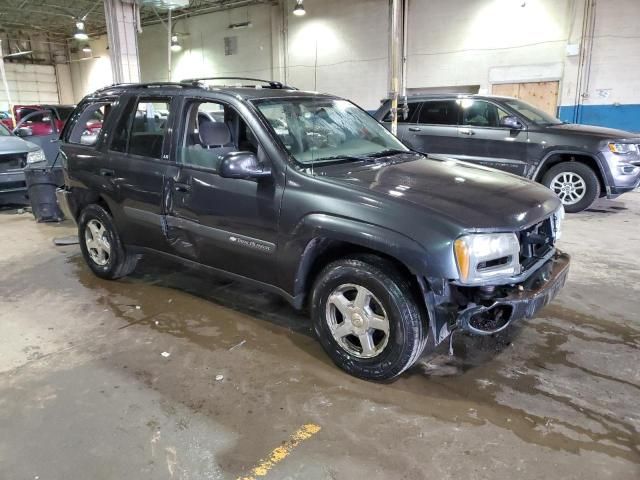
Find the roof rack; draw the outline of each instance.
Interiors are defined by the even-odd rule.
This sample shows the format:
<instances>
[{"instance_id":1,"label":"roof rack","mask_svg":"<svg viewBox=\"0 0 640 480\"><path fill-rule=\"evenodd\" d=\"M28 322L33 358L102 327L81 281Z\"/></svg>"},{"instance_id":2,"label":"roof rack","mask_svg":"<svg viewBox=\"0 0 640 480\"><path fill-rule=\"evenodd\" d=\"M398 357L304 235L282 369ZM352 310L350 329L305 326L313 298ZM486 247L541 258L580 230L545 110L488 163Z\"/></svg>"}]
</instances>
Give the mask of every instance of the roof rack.
<instances>
[{"instance_id":1,"label":"roof rack","mask_svg":"<svg viewBox=\"0 0 640 480\"><path fill-rule=\"evenodd\" d=\"M281 83L277 81L260 79L244 77L204 77L200 78L186 79L179 82L182 84L188 84L193 86L197 86L205 81L220 80L237 80L262 83L268 85L267 89L268 88L275 89L281 89L296 90L294 87L288 86ZM257 85L240 85L243 87L255 88ZM223 85L230 87L239 86L237 85Z\"/></svg>"}]
</instances>

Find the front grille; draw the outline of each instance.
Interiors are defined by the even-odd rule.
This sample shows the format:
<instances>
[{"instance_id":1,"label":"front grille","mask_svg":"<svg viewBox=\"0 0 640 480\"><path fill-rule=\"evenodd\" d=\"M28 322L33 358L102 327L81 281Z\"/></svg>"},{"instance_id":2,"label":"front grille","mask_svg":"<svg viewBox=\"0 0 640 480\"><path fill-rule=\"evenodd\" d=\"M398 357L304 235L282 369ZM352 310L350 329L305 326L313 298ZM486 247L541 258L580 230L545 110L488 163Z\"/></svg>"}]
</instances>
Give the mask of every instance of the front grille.
<instances>
[{"instance_id":1,"label":"front grille","mask_svg":"<svg viewBox=\"0 0 640 480\"><path fill-rule=\"evenodd\" d=\"M523 271L527 270L541 258L545 256L554 247L554 241L552 221L552 216L530 227L519 232L520 250L520 263Z\"/></svg>"},{"instance_id":2,"label":"front grille","mask_svg":"<svg viewBox=\"0 0 640 480\"><path fill-rule=\"evenodd\" d=\"M23 169L26 165L27 153L20 153L18 154L0 154L0 172L5 171L16 170Z\"/></svg>"}]
</instances>

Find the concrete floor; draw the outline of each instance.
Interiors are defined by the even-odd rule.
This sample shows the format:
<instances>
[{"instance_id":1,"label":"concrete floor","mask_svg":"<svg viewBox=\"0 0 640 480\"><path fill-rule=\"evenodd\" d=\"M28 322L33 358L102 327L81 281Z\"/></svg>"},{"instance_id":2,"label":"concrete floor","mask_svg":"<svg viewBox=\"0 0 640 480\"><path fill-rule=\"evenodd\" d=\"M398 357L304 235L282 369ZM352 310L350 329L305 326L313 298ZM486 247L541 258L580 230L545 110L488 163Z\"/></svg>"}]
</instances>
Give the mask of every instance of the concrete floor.
<instances>
[{"instance_id":1,"label":"concrete floor","mask_svg":"<svg viewBox=\"0 0 640 480\"><path fill-rule=\"evenodd\" d=\"M145 261L132 277L113 283L95 278L82 261L78 246L55 247L51 238L75 233L69 225L37 225L29 214L0 211L0 479L34 479L234 479L238 478L293 479L539 479L640 479L640 308L640 192L612 201L603 201L590 211L568 217L562 247L574 257L570 281L557 300L535 318L497 338L457 337L453 359L444 354L424 360L392 385L377 385L351 378L332 365L310 333L308 322L276 297L169 265Z\"/></svg>"}]
</instances>

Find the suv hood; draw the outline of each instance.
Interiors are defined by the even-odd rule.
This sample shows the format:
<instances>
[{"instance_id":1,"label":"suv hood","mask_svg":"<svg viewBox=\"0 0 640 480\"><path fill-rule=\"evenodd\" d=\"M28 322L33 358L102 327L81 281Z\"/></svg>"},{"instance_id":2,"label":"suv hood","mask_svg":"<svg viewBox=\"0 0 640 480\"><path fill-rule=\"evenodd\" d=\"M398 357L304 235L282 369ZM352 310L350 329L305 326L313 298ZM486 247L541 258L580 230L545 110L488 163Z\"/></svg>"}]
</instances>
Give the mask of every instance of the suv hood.
<instances>
[{"instance_id":1,"label":"suv hood","mask_svg":"<svg viewBox=\"0 0 640 480\"><path fill-rule=\"evenodd\" d=\"M30 152L38 149L38 146L30 142L26 141L21 138L14 136L0 136L0 155L6 154L23 153Z\"/></svg>"},{"instance_id":2,"label":"suv hood","mask_svg":"<svg viewBox=\"0 0 640 480\"><path fill-rule=\"evenodd\" d=\"M638 135L627 131L602 127L578 124L562 124L558 125L554 125L546 126L545 128L555 131L579 134L587 135L604 139L625 139L638 138Z\"/></svg>"},{"instance_id":3,"label":"suv hood","mask_svg":"<svg viewBox=\"0 0 640 480\"><path fill-rule=\"evenodd\" d=\"M409 203L448 218L453 223L465 230L503 231L516 230L541 221L560 207L560 200L545 187L520 177L492 169L438 156L425 156L420 154L408 153L380 159L375 163L352 163L324 167L315 171L338 182L355 186L398 201Z\"/></svg>"}]
</instances>

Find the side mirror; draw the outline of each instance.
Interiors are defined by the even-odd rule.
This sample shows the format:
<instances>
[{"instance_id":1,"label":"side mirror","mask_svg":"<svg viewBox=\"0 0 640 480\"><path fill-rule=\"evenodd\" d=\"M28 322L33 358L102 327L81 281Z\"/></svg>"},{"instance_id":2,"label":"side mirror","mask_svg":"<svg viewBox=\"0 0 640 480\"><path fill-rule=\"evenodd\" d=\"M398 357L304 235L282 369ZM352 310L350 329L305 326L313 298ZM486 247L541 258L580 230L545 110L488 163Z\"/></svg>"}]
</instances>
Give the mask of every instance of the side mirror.
<instances>
[{"instance_id":1,"label":"side mirror","mask_svg":"<svg viewBox=\"0 0 640 480\"><path fill-rule=\"evenodd\" d=\"M502 118L500 125L502 127L509 128L513 130L520 130L524 128L523 124L519 121L517 117L513 116L507 116Z\"/></svg>"},{"instance_id":2,"label":"side mirror","mask_svg":"<svg viewBox=\"0 0 640 480\"><path fill-rule=\"evenodd\" d=\"M248 179L253 178L260 178L270 176L271 172L270 168L261 165L254 153L245 151L233 152L224 155L219 168L219 175L224 178Z\"/></svg>"},{"instance_id":3,"label":"side mirror","mask_svg":"<svg viewBox=\"0 0 640 480\"><path fill-rule=\"evenodd\" d=\"M33 136L33 132L31 128L29 127L19 127L14 131L15 135L16 135L20 137L26 137Z\"/></svg>"}]
</instances>

